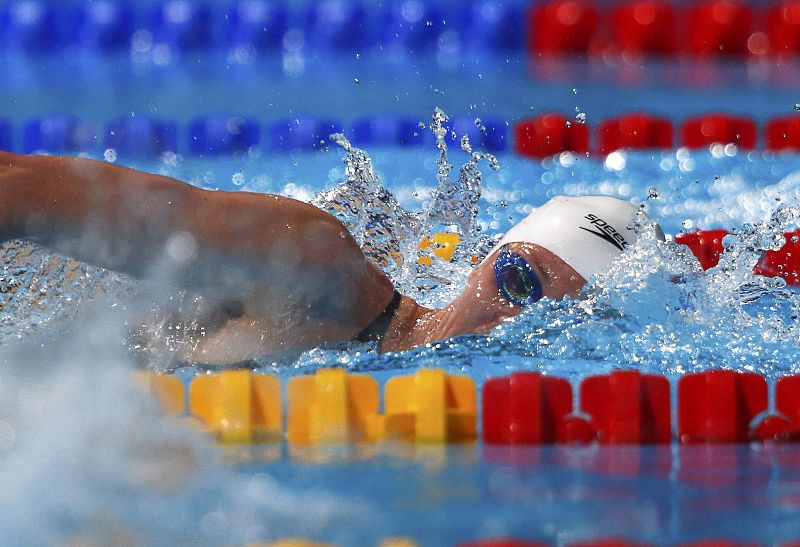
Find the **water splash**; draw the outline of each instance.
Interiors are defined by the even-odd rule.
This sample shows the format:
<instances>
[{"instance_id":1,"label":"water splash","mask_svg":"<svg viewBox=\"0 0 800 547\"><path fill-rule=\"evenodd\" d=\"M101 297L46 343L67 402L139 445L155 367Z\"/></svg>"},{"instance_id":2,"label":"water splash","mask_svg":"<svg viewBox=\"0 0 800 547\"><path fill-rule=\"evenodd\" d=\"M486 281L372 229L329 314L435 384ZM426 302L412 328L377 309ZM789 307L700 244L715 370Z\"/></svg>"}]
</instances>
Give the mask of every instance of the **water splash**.
<instances>
[{"instance_id":1,"label":"water splash","mask_svg":"<svg viewBox=\"0 0 800 547\"><path fill-rule=\"evenodd\" d=\"M348 229L367 256L380 267L401 287L406 286L409 275L409 265L414 263L415 256L409 247L418 231L418 221L415 215L400 207L395 196L381 185L373 167L371 158L364 151L353 146L342 133L332 134L331 139L343 149L346 180L333 188L320 193L311 202L337 217Z\"/></svg>"},{"instance_id":2,"label":"water splash","mask_svg":"<svg viewBox=\"0 0 800 547\"><path fill-rule=\"evenodd\" d=\"M331 135L331 139L343 149L346 181L316 196L312 202L340 219L351 232L368 257L381 267L392 279L399 290L429 305L441 305L454 297L463 285L476 256L491 245L479 238L478 203L481 196L482 173L477 166L485 159L492 170L499 171L499 163L492 154L474 151L466 134L460 138L461 149L471 157L460 167L458 179L449 177L453 167L448 158L447 134L452 132L447 126L449 119L443 110L436 108L429 127L435 137L438 152L436 177L437 185L423 211L407 211L399 205L395 196L381 185L370 157L366 152L353 146L342 133ZM461 240L451 261L439 260L435 254L436 245L420 246L420 242L434 233L457 233ZM485 131L479 119L476 124Z\"/></svg>"},{"instance_id":3,"label":"water splash","mask_svg":"<svg viewBox=\"0 0 800 547\"><path fill-rule=\"evenodd\" d=\"M131 291L132 281L126 276L79 262L50 252L32 243L16 240L0 244L0 342L45 328L56 319L75 315L82 304L103 295L121 295Z\"/></svg>"},{"instance_id":4,"label":"water splash","mask_svg":"<svg viewBox=\"0 0 800 547\"><path fill-rule=\"evenodd\" d=\"M445 125L450 118L438 107L433 114L433 121L430 128L436 138L436 145L439 152L437 163L437 188L432 192L431 201L424 214L426 228L435 229L438 224L446 228L454 226L469 250L473 252L478 230L477 218L478 214L478 201L481 195L482 175L478 168L478 163L485 158L492 170L499 171L499 163L493 154L473 151L468 135L461 136L461 149L470 155L470 159L461 167L458 179L452 180L449 175L453 167L448 160L448 149L446 141L447 129Z\"/></svg>"}]
</instances>

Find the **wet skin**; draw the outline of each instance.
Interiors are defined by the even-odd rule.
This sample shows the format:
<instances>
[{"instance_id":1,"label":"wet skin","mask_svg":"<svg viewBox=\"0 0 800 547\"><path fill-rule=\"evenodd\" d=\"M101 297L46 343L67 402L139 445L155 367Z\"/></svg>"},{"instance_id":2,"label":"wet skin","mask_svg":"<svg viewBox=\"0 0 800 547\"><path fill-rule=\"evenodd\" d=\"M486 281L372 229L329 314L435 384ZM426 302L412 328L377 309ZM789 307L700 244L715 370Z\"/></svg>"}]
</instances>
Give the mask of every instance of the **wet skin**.
<instances>
[{"instance_id":1,"label":"wet skin","mask_svg":"<svg viewBox=\"0 0 800 547\"><path fill-rule=\"evenodd\" d=\"M306 203L275 195L203 190L177 180L89 159L14 155L0 151L0 240L29 239L61 254L138 277L171 290L179 288L200 296L219 311L215 327L182 353L182 360L218 364L236 362L271 352L308 348L352 339L375 319L392 300L394 287L388 277L367 259L343 225L334 217ZM463 333L485 333L500 322L521 312L521 308L504 300L497 289L492 260L487 260L472 271L463 294L443 309L427 309L404 297L378 350L395 352ZM542 282L544 297L557 298L577 293L586 282L571 268L547 250L530 244L511 244L510 249L526 258Z\"/></svg>"},{"instance_id":2,"label":"wet skin","mask_svg":"<svg viewBox=\"0 0 800 547\"><path fill-rule=\"evenodd\" d=\"M494 269L495 254L472 270L463 293L443 309L429 309L421 306L410 298L404 298L394 320L390 325L386 336L379 346L380 351L400 351L462 334L485 334L502 322L521 313L525 309L504 299L497 287ZM507 246L511 252L520 254L529 264L542 284L543 297L554 299L577 295L586 282L575 270L551 252L537 245L525 243L512 243Z\"/></svg>"}]
</instances>

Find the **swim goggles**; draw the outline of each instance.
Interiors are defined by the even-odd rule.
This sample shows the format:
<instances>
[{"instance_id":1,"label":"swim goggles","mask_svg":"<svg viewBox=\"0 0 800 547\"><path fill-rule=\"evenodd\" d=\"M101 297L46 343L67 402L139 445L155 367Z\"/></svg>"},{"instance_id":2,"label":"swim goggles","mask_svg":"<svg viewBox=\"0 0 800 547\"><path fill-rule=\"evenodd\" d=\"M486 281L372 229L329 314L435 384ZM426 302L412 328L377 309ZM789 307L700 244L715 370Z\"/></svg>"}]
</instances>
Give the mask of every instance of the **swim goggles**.
<instances>
[{"instance_id":1,"label":"swim goggles","mask_svg":"<svg viewBox=\"0 0 800 547\"><path fill-rule=\"evenodd\" d=\"M497 286L502 296L511 303L520 306L530 305L542 298L542 286L537 276L529 264L521 255L508 251L506 246L502 247L494 264Z\"/></svg>"}]
</instances>

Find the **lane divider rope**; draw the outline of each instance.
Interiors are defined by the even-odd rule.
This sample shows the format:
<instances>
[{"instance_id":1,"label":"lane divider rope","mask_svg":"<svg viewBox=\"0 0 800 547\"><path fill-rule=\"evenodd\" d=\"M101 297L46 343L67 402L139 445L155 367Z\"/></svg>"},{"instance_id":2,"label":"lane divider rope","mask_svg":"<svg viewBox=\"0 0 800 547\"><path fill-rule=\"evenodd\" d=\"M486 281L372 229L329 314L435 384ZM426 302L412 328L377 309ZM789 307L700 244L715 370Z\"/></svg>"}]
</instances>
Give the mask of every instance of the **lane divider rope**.
<instances>
[{"instance_id":1,"label":"lane divider rope","mask_svg":"<svg viewBox=\"0 0 800 547\"><path fill-rule=\"evenodd\" d=\"M434 137L414 118L399 116L366 116L345 124L338 119L307 117L289 118L262 123L254 117L231 115L199 116L183 127L175 121L139 116L111 119L101 130L97 124L74 116L57 114L33 118L24 122L18 135L9 119L0 119L0 149L28 153L99 153L105 149L113 149L120 158L157 158L165 153L188 153L197 157L258 152L282 153L294 151L327 149L330 145L329 134L344 131L355 145L368 148L389 147L434 147ZM755 120L746 116L724 113L711 113L686 119L676 124L664 117L642 112L631 112L618 117L603 120L596 126L556 113L548 113L511 122L489 117L476 124L475 118L456 117L451 120L446 138L449 146L459 146L461 136L467 135L474 147L498 153L511 149L522 156L542 158L565 152L606 155L616 150L671 150L677 145L696 150L706 149L715 145L735 145L738 150L750 151L762 146L764 150L776 152L800 152L800 114L774 118L767 121L760 130Z\"/></svg>"},{"instance_id":2,"label":"lane divider rope","mask_svg":"<svg viewBox=\"0 0 800 547\"><path fill-rule=\"evenodd\" d=\"M612 444L669 444L673 439L673 425L681 444L739 443L753 441L800 441L800 375L783 376L775 383L775 411L770 411L767 379L757 374L718 370L682 375L677 381L677 401L671 400L669 380L664 376L627 370L586 377L579 383L579 408L573 408L573 387L567 380L534 372L520 372L487 380L482 387L482 437L485 444L520 445L589 443ZM342 369L319 369L315 374L290 378L286 383L286 441L291 445L342 445L356 442L401 441L420 444L447 444L471 442L477 439L477 393L474 381L469 377L449 374L439 369L426 369L390 378L384 388L384 413L379 414L379 385L371 376L347 373ZM174 375L141 373L139 381L148 387L166 414L177 415L189 411L201 426L223 443L271 443L283 441L283 401L277 376L242 370L229 370L193 378L188 391L177 388ZM677 407L677 424L672 424L672 403Z\"/></svg>"}]
</instances>

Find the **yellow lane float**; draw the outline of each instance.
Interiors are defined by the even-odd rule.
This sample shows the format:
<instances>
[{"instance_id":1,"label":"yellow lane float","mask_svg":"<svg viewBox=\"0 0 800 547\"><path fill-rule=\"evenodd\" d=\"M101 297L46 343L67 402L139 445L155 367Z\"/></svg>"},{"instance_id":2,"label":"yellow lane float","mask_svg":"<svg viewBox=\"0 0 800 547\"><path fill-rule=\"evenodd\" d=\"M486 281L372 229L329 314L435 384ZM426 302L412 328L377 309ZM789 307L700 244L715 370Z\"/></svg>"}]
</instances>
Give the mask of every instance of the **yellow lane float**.
<instances>
[{"instance_id":1,"label":"yellow lane float","mask_svg":"<svg viewBox=\"0 0 800 547\"><path fill-rule=\"evenodd\" d=\"M163 414L169 416L173 416L182 414L186 412L186 398L185 387L181 379L173 375L167 374L158 374L146 371L137 371L135 375L135 379L142 388L156 400Z\"/></svg>"},{"instance_id":2,"label":"yellow lane float","mask_svg":"<svg viewBox=\"0 0 800 547\"><path fill-rule=\"evenodd\" d=\"M459 233L444 233L434 233L431 237L425 236L418 246L418 250L425 251L429 249L433 249L433 254L443 260L448 262L452 261L457 246L461 239ZM433 257L429 256L420 256L417 261L424 266L428 266L433 262Z\"/></svg>"},{"instance_id":3,"label":"yellow lane float","mask_svg":"<svg viewBox=\"0 0 800 547\"><path fill-rule=\"evenodd\" d=\"M385 437L390 438L397 438L420 443L451 443L466 442L476 439L476 391L474 381L466 376L450 375L439 369L426 369L418 371L415 375L394 377L388 380L385 389Z\"/></svg>"},{"instance_id":4,"label":"yellow lane float","mask_svg":"<svg viewBox=\"0 0 800 547\"><path fill-rule=\"evenodd\" d=\"M379 408L379 391L377 382L367 375L348 374L342 369L332 368L319 370L313 375L290 378L287 384L287 407L288 411L287 430L287 438L290 443L299 444L345 444L350 442L379 440L376 425Z\"/></svg>"},{"instance_id":5,"label":"yellow lane float","mask_svg":"<svg viewBox=\"0 0 800 547\"><path fill-rule=\"evenodd\" d=\"M190 386L190 412L201 419L206 427L224 443L251 443L280 441L282 437L282 418L281 387L279 379L275 375L255 374L245 370L231 370L218 373L195 377Z\"/></svg>"}]
</instances>

